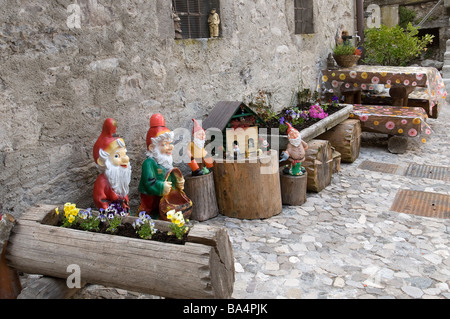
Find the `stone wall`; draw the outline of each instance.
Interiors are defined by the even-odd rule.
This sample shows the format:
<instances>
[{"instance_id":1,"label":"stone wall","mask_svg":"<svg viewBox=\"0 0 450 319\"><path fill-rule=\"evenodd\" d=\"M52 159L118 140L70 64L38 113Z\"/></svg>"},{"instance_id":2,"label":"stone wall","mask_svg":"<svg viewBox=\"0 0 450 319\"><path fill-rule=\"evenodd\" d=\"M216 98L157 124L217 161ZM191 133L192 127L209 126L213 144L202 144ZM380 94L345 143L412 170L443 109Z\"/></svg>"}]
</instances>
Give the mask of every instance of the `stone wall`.
<instances>
[{"instance_id":1,"label":"stone wall","mask_svg":"<svg viewBox=\"0 0 450 319\"><path fill-rule=\"evenodd\" d=\"M101 0L54 0L12 1L1 0L0 33L0 210L19 217L26 208L39 202L55 204L74 201L80 207L93 207L92 186L98 174L93 160L92 149L105 118L112 117L118 121L118 133L126 142L133 169L131 188L132 210L137 209L138 201L137 187L145 151L145 139L151 114L160 111L166 118L166 125L173 129L178 127L191 128L191 118L203 119L219 100L250 100L260 89L269 93L275 110L286 106L300 86L315 88L319 69L326 64L326 58L331 49L338 26L343 25L353 33L354 27L354 0L336 1L315 1L316 34L310 35L294 35L293 0L249 1L221 0L222 35L220 39L175 40L170 0L129 0L125 1Z\"/></svg>"}]
</instances>

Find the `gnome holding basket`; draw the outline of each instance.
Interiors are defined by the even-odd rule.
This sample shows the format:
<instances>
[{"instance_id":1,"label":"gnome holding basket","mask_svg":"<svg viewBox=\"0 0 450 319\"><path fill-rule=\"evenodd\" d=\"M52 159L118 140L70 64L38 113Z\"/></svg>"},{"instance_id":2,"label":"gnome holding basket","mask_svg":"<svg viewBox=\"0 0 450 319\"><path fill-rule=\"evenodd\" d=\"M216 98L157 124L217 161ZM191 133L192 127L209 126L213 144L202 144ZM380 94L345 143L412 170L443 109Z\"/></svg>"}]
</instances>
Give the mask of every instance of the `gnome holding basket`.
<instances>
[{"instance_id":1,"label":"gnome holding basket","mask_svg":"<svg viewBox=\"0 0 450 319\"><path fill-rule=\"evenodd\" d=\"M97 208L107 209L111 203L119 201L124 209L129 213L129 200L128 195L131 176L131 167L124 140L115 136L117 126L117 122L113 118L109 118L104 121L102 131L93 148L93 154L95 162L99 168L104 172L99 175L94 184L93 195L94 202Z\"/></svg>"},{"instance_id":2,"label":"gnome holding basket","mask_svg":"<svg viewBox=\"0 0 450 319\"><path fill-rule=\"evenodd\" d=\"M161 114L157 113L151 116L150 121L150 128L147 133L146 141L147 145L147 159L143 162L139 189L141 200L138 212L145 211L154 218L159 218L163 220L167 220L166 213L171 210L182 211L184 217L189 219L192 208L192 202L184 193L184 185L185 181L181 172L178 168L173 168L173 157L172 157L174 133L165 126L165 119Z\"/></svg>"}]
</instances>

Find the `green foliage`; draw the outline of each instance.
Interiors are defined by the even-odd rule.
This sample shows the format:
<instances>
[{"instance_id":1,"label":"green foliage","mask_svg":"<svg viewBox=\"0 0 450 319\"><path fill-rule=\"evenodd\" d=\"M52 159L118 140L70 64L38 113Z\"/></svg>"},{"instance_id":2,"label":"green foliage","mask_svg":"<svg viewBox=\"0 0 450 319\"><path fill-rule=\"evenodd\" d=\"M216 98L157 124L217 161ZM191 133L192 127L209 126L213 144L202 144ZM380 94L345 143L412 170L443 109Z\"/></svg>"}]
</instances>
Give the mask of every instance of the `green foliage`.
<instances>
[{"instance_id":1,"label":"green foliage","mask_svg":"<svg viewBox=\"0 0 450 319\"><path fill-rule=\"evenodd\" d=\"M364 45L366 58L362 61L368 65L401 66L405 66L410 63L424 51L425 51L428 44L432 43L434 36L428 34L421 38L418 37L418 28L414 27L411 23L408 23L407 28L403 29L398 25L392 28L382 25L380 29L373 28L365 30L365 41Z\"/></svg>"},{"instance_id":2,"label":"green foliage","mask_svg":"<svg viewBox=\"0 0 450 319\"><path fill-rule=\"evenodd\" d=\"M407 27L409 23L413 23L417 15L416 11L415 11L404 6L400 6L399 9L399 26L405 29Z\"/></svg>"},{"instance_id":3,"label":"green foliage","mask_svg":"<svg viewBox=\"0 0 450 319\"><path fill-rule=\"evenodd\" d=\"M337 56L340 55L352 55L354 54L356 49L354 46L346 44L339 44L335 46L333 50L333 54Z\"/></svg>"}]
</instances>

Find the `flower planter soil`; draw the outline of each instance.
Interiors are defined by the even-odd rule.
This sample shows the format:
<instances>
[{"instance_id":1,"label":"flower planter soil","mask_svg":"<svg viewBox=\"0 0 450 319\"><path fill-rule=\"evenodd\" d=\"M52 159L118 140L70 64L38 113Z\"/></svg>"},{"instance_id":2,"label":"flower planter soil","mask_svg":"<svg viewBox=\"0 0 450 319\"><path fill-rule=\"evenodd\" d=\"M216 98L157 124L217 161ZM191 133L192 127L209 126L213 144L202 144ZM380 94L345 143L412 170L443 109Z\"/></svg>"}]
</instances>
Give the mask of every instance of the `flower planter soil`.
<instances>
[{"instance_id":1,"label":"flower planter soil","mask_svg":"<svg viewBox=\"0 0 450 319\"><path fill-rule=\"evenodd\" d=\"M311 126L320 121L320 119L315 119L311 118L301 124L293 125L292 126L299 131L301 131ZM279 120L276 118L265 121L262 125L261 123L261 128L265 128L269 129L274 128L279 128L280 124ZM338 106L329 105L327 110L326 112L329 116L341 110L347 106L348 105L340 104L336 105ZM284 115L287 109L283 109L280 113L277 114L277 117L280 118ZM299 105L299 110L309 110L309 106L305 106L301 107ZM287 133L286 132L280 133L282 135L287 135Z\"/></svg>"},{"instance_id":2,"label":"flower planter soil","mask_svg":"<svg viewBox=\"0 0 450 319\"><path fill-rule=\"evenodd\" d=\"M93 232L112 235L127 237L132 238L141 239L134 228L130 223L125 223L118 226L116 231L112 233L107 231L108 225L107 223L100 223L98 231L94 230L87 230ZM187 240L187 233L180 239L172 235L168 235L168 232L157 230L150 240L168 243L184 245ZM76 224L69 228L72 229L86 231ZM60 221L57 226L61 226L62 224Z\"/></svg>"}]
</instances>

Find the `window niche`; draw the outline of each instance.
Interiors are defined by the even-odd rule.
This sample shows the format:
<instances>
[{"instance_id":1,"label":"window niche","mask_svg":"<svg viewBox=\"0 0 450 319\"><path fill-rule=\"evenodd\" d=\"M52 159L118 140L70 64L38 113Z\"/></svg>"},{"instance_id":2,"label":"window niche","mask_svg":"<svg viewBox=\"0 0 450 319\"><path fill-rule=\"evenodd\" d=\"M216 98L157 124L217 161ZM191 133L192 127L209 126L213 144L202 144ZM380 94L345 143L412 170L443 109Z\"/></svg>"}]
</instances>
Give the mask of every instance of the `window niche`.
<instances>
[{"instance_id":1,"label":"window niche","mask_svg":"<svg viewBox=\"0 0 450 319\"><path fill-rule=\"evenodd\" d=\"M175 38L179 39L215 38L220 36L220 0L172 0L175 29ZM211 34L210 29L210 25L213 21L219 22L217 34ZM214 16L210 18L213 8L216 11Z\"/></svg>"},{"instance_id":2,"label":"window niche","mask_svg":"<svg viewBox=\"0 0 450 319\"><path fill-rule=\"evenodd\" d=\"M311 34L315 33L314 20L314 0L294 0L295 27L295 34Z\"/></svg>"}]
</instances>

